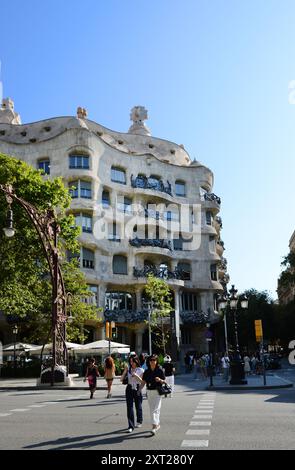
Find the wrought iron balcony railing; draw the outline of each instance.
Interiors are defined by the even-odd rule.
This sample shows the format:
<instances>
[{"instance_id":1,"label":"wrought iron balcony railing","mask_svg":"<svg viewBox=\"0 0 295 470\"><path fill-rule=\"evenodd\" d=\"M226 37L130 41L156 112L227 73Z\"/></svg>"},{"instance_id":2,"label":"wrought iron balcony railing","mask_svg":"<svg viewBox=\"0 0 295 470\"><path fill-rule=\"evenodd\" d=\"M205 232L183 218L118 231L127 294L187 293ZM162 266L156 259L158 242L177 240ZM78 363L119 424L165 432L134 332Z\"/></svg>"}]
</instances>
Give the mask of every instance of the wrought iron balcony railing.
<instances>
[{"instance_id":1,"label":"wrought iron balcony railing","mask_svg":"<svg viewBox=\"0 0 295 470\"><path fill-rule=\"evenodd\" d=\"M146 311L128 310L113 310L105 309L104 314L105 319L108 321L132 323L138 323L143 322L148 319L148 312Z\"/></svg>"},{"instance_id":2,"label":"wrought iron balcony railing","mask_svg":"<svg viewBox=\"0 0 295 470\"><path fill-rule=\"evenodd\" d=\"M200 324L204 324L209 321L210 313L210 312L205 313L207 312L199 311L201 312L182 311L180 314L183 323Z\"/></svg>"},{"instance_id":3,"label":"wrought iron balcony railing","mask_svg":"<svg viewBox=\"0 0 295 470\"><path fill-rule=\"evenodd\" d=\"M171 240L159 239L140 239L136 237L134 239L130 239L129 241L130 245L131 245L137 248L141 247L152 246L150 247L164 248L168 249L172 252L172 245Z\"/></svg>"},{"instance_id":4,"label":"wrought iron balcony railing","mask_svg":"<svg viewBox=\"0 0 295 470\"><path fill-rule=\"evenodd\" d=\"M204 200L212 202L217 202L218 205L222 204L221 203L221 198L216 195L213 193L204 193Z\"/></svg>"},{"instance_id":5,"label":"wrought iron balcony railing","mask_svg":"<svg viewBox=\"0 0 295 470\"><path fill-rule=\"evenodd\" d=\"M167 268L163 268L155 266L145 266L142 268L133 267L133 271L134 277L138 278L147 277L148 275L152 275L158 278L167 279L188 280L187 274L189 273L177 268L173 271L168 270Z\"/></svg>"},{"instance_id":6,"label":"wrought iron balcony railing","mask_svg":"<svg viewBox=\"0 0 295 470\"><path fill-rule=\"evenodd\" d=\"M148 178L144 175L139 175L134 178L132 174L131 177L131 186L134 188L150 189L166 193L172 196L172 190L171 185L167 179L167 185L164 184L162 180L158 180L150 178Z\"/></svg>"}]
</instances>

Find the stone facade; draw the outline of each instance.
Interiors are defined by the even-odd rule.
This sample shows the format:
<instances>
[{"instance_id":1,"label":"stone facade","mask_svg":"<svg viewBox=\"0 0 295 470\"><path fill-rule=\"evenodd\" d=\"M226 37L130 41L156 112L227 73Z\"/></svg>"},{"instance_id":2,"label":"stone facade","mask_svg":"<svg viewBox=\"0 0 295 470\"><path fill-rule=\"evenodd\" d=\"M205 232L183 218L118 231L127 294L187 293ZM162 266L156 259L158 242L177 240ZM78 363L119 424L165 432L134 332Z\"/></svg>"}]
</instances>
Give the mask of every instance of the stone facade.
<instances>
[{"instance_id":1,"label":"stone facade","mask_svg":"<svg viewBox=\"0 0 295 470\"><path fill-rule=\"evenodd\" d=\"M295 300L295 287L294 285L284 286L280 283L280 278L278 281L278 288L277 290L279 302L282 305L286 305L291 302ZM295 252L295 231L294 231L289 241L289 252Z\"/></svg>"},{"instance_id":2,"label":"stone facade","mask_svg":"<svg viewBox=\"0 0 295 470\"><path fill-rule=\"evenodd\" d=\"M182 352L192 349L202 351L208 349L205 338L206 322L217 322L216 295L224 289L228 280L226 260L223 256L224 245L220 238L222 222L218 215L220 208L220 199L212 193L213 177L212 171L196 160L192 161L182 145L152 137L144 122L147 118L147 111L141 106L133 107L130 117L133 122L128 133L114 132L88 119L85 108L78 108L76 117L59 117L33 123L21 125L19 116L14 112L13 102L9 99L10 115L5 106L0 109L0 152L20 158L36 168L43 169L46 178L62 177L72 194L71 212L75 214L77 222L82 226L80 262L98 306L104 309L106 318L116 321L118 328L118 340L130 344L132 349L147 351L148 347L147 325L144 321L146 314L142 300L142 296L147 274L151 272L167 280L173 294L175 314L173 324L174 339ZM104 339L104 324L98 327L93 324L93 339Z\"/></svg>"}]
</instances>

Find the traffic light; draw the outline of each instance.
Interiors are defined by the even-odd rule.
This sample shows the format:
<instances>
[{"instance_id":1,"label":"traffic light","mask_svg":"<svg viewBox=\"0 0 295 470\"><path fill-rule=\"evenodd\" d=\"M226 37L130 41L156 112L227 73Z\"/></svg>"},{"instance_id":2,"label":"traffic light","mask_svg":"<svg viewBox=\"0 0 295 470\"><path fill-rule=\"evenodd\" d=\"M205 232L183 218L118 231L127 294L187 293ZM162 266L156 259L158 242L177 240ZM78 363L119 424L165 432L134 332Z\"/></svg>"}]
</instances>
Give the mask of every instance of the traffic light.
<instances>
[{"instance_id":1,"label":"traffic light","mask_svg":"<svg viewBox=\"0 0 295 470\"><path fill-rule=\"evenodd\" d=\"M116 339L117 337L117 328L115 322L111 322L111 337L112 339Z\"/></svg>"}]
</instances>

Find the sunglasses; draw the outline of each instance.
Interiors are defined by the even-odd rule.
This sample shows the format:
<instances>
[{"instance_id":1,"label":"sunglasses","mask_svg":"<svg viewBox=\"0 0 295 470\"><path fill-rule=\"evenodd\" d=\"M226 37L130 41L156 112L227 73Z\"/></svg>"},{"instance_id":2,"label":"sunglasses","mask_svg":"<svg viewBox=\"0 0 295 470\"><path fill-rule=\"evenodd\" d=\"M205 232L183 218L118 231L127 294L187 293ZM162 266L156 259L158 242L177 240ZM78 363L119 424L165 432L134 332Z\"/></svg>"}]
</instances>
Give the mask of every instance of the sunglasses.
<instances>
[{"instance_id":1,"label":"sunglasses","mask_svg":"<svg viewBox=\"0 0 295 470\"><path fill-rule=\"evenodd\" d=\"M155 359L150 359L150 363L152 361L158 361Z\"/></svg>"}]
</instances>

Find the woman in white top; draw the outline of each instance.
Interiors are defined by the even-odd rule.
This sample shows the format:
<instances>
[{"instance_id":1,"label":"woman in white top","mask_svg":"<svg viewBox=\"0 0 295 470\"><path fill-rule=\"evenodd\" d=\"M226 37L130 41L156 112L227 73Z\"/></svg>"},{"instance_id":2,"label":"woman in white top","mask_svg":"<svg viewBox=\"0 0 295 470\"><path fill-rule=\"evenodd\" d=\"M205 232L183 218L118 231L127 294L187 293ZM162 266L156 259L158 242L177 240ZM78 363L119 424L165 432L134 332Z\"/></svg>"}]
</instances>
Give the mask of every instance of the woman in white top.
<instances>
[{"instance_id":1,"label":"woman in white top","mask_svg":"<svg viewBox=\"0 0 295 470\"><path fill-rule=\"evenodd\" d=\"M132 432L135 427L141 427L143 421L142 406L142 392L141 392L139 379L136 377L142 378L144 372L140 365L139 360L137 356L133 356L129 358L129 367L126 367L121 377L122 384L126 376L128 377L128 381L125 393L127 409L128 427L128 432ZM134 403L136 410L137 423L135 426Z\"/></svg>"}]
</instances>

